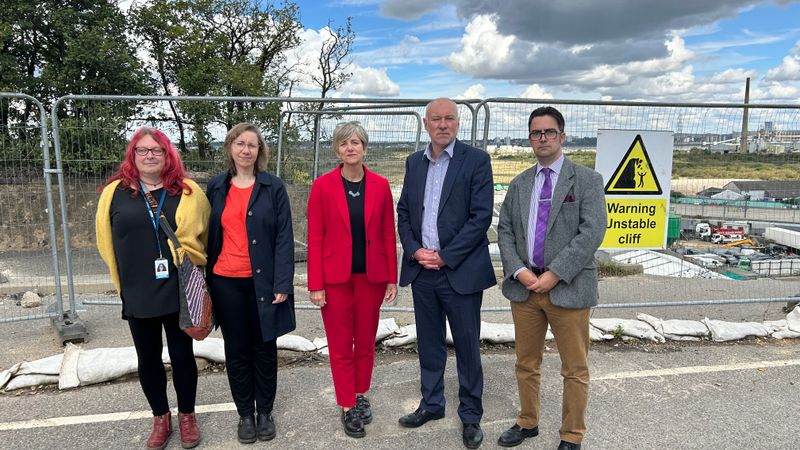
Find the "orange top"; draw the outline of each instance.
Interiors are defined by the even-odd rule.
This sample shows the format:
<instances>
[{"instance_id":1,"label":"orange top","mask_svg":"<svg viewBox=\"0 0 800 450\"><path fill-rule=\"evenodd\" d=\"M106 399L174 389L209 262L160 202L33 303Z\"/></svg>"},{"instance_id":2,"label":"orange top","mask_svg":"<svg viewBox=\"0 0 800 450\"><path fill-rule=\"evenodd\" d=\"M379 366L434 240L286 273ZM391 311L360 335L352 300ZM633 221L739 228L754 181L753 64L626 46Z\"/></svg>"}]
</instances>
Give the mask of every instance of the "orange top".
<instances>
[{"instance_id":1,"label":"orange top","mask_svg":"<svg viewBox=\"0 0 800 450\"><path fill-rule=\"evenodd\" d=\"M231 184L221 218L223 244L220 254L213 270L214 274L227 277L238 278L252 277L252 272L246 226L247 208L254 184L244 189Z\"/></svg>"}]
</instances>

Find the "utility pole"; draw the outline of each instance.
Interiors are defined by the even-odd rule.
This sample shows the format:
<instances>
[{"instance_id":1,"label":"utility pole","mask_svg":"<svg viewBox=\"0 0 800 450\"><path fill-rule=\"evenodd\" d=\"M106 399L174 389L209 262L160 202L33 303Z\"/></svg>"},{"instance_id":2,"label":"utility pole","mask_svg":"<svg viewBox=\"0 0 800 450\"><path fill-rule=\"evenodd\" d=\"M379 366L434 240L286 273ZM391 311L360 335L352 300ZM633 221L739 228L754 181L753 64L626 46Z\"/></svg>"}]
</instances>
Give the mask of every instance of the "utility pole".
<instances>
[{"instance_id":1,"label":"utility pole","mask_svg":"<svg viewBox=\"0 0 800 450\"><path fill-rule=\"evenodd\" d=\"M750 77L747 77L744 98L744 103L741 136L740 140L739 153L748 153L749 150L748 145L748 107L749 101L750 81Z\"/></svg>"}]
</instances>

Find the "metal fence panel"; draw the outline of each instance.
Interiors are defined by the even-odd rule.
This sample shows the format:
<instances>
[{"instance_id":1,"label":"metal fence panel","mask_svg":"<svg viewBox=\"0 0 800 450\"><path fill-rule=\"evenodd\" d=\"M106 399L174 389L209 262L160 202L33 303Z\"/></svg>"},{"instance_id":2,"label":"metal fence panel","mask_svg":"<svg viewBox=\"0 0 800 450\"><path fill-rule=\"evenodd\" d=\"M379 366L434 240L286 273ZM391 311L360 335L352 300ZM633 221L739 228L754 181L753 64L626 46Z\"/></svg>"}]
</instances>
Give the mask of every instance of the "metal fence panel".
<instances>
[{"instance_id":1,"label":"metal fence panel","mask_svg":"<svg viewBox=\"0 0 800 450\"><path fill-rule=\"evenodd\" d=\"M45 108L36 99L22 94L0 93L0 212L0 301L0 322L7 322L60 316L62 311L61 279L58 261L58 241L55 224L54 191L50 177L58 170L52 170L49 154ZM28 291L34 293L24 295Z\"/></svg>"},{"instance_id":2,"label":"metal fence panel","mask_svg":"<svg viewBox=\"0 0 800 450\"><path fill-rule=\"evenodd\" d=\"M740 143L744 104L673 104L665 103L508 99L486 99L477 107L478 133L484 148L492 155L498 206L504 196L503 188L521 171L535 163L527 137L528 119L532 110L540 106L553 105L565 115L567 140L563 150L573 161L594 168L597 129L665 130L674 132L671 211L680 217L680 238L667 252L614 252L619 261L642 265L646 274L633 277L604 278L601 282L601 303L614 304L620 302L658 305L662 302L712 300L783 301L800 292L800 266L796 256L800 251L800 230L782 233L780 242L766 230L791 228L800 218L798 202L800 195L800 105L748 105L747 152ZM696 224L702 222L719 225L734 221L746 222L749 227L747 236L753 241L731 245L701 241L695 233ZM737 199L709 198L707 189L712 187L736 197L736 191L746 192ZM758 191L759 184L736 181L766 178L767 195Z\"/></svg>"}]
</instances>

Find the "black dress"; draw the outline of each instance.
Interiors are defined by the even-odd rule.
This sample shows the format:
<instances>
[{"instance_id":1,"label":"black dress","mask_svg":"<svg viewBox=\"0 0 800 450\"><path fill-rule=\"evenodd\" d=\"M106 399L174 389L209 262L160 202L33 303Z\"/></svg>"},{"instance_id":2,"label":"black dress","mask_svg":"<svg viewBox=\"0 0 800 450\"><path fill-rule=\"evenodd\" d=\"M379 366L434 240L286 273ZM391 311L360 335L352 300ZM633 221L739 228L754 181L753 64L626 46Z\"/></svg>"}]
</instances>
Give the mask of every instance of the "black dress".
<instances>
[{"instance_id":1,"label":"black dress","mask_svg":"<svg viewBox=\"0 0 800 450\"><path fill-rule=\"evenodd\" d=\"M179 286L177 274L166 235L159 228L158 232L163 258L167 260L169 279L155 279L155 269L154 262L159 256L153 226L141 193L132 197L133 191L120 184L114 193L110 208L110 215L113 244L120 282L120 294L123 304L122 318L151 318L179 312ZM175 215L181 196L172 196L167 193L162 210L172 228L176 229ZM161 197L163 188L150 191L158 203Z\"/></svg>"}]
</instances>

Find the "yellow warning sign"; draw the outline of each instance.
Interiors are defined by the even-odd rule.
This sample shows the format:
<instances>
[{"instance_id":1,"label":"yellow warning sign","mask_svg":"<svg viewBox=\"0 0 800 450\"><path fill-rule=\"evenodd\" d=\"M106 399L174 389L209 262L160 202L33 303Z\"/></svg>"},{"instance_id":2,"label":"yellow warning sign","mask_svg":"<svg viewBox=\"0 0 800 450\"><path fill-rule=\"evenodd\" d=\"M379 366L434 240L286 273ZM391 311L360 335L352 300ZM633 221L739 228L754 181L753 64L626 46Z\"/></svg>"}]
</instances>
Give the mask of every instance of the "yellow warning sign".
<instances>
[{"instance_id":1,"label":"yellow warning sign","mask_svg":"<svg viewBox=\"0 0 800 450\"><path fill-rule=\"evenodd\" d=\"M641 135L637 134L635 138L605 187L605 194L653 195L662 195L662 190L649 156L644 145Z\"/></svg>"},{"instance_id":2,"label":"yellow warning sign","mask_svg":"<svg viewBox=\"0 0 800 450\"><path fill-rule=\"evenodd\" d=\"M607 214L607 228L601 248L611 249L618 248L659 248L664 246L664 238L666 230L667 200L659 198L654 199L606 198Z\"/></svg>"}]
</instances>

